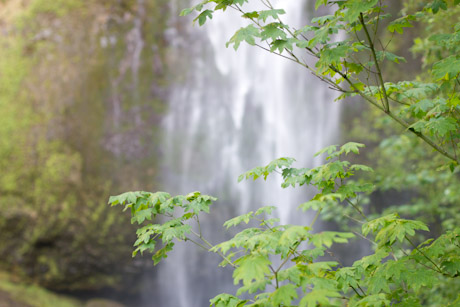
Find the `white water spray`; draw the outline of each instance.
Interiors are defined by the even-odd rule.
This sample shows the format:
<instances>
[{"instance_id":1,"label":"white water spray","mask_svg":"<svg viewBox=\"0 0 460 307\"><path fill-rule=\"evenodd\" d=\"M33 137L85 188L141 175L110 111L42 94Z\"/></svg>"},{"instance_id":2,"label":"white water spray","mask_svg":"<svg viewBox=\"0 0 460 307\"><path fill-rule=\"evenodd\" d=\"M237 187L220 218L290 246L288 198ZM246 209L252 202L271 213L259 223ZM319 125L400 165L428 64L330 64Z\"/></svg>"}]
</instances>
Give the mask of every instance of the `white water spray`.
<instances>
[{"instance_id":1,"label":"white water spray","mask_svg":"<svg viewBox=\"0 0 460 307\"><path fill-rule=\"evenodd\" d=\"M238 175L251 168L263 165L279 157L296 157L298 167L312 167L315 163L312 157L316 151L332 142L338 129L339 109L326 85L315 79L306 69L287 60L252 46L241 46L237 52L230 48L225 49L225 43L238 28L247 25L240 16L227 11L216 15L204 28L195 27L185 34L172 27L169 34L177 51L173 56L185 59L188 65L181 82L173 87L169 105L169 112L164 121L165 136L163 145L165 190L173 194L186 194L196 190L220 198L210 215L202 219L203 232L215 244L225 239L222 223L231 217L265 205L276 205L282 223L307 223L311 217L296 210L297 205L309 199L305 189L280 189L281 178L262 182L244 182L237 184ZM151 293L146 298L149 306L166 306L199 307L207 306L210 298L224 291L233 292L231 273L216 266L220 261L217 255L203 253L190 244L181 242L169 258L159 265ZM287 23L299 26L306 24L305 1L286 0L276 2L275 6L285 9Z\"/></svg>"}]
</instances>

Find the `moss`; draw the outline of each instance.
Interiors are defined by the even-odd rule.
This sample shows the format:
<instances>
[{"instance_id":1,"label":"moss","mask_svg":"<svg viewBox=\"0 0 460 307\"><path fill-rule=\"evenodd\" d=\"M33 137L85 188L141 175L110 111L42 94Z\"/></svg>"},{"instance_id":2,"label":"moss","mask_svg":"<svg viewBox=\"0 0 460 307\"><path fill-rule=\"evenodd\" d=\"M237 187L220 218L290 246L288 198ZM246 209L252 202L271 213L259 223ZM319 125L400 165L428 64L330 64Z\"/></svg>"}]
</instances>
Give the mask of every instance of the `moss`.
<instances>
[{"instance_id":1,"label":"moss","mask_svg":"<svg viewBox=\"0 0 460 307\"><path fill-rule=\"evenodd\" d=\"M135 87L130 69L124 78L120 78L120 69L129 57L126 36L133 26L132 17L136 9L137 1L122 1L116 4L108 0L58 0L7 1L14 9L7 19L0 15L0 28L9 34L0 37L0 78L8 81L0 83L0 117L4 119L0 128L0 202L0 266L14 268L17 272L50 289L59 290L94 290L106 286L135 288L133 275L141 269L135 268L131 258L131 252L134 233L128 217L109 208L106 204L109 195L128 189L155 189L158 149L155 142L159 137L158 128L152 127L165 111L168 83L167 69L162 67L166 53L163 31L167 24L168 0L146 1L147 13L143 20L142 32L145 45ZM122 154L118 157L107 144L113 136L124 136L123 141L138 138L138 142L134 144L136 157L123 151L128 145L119 150ZM118 95L123 112L117 129L111 123L113 95ZM142 117L142 125L137 126L132 119L134 113ZM109 45L102 46L101 38L109 39ZM119 87L114 90L113 84L119 77Z\"/></svg>"},{"instance_id":2,"label":"moss","mask_svg":"<svg viewBox=\"0 0 460 307\"><path fill-rule=\"evenodd\" d=\"M48 306L73 307L80 307L84 305L80 301L60 295L58 295L36 285L29 285L12 281L14 276L0 270L0 291L6 292L15 301L19 304L21 303L26 305L39 307Z\"/></svg>"},{"instance_id":3,"label":"moss","mask_svg":"<svg viewBox=\"0 0 460 307\"><path fill-rule=\"evenodd\" d=\"M22 28L26 27L28 22L32 19L34 19L37 15L41 14L58 17L63 17L71 11L80 8L84 7L84 2L80 0L56 0L52 1L46 0L32 0L26 7L17 19L15 24L18 28Z\"/></svg>"}]
</instances>

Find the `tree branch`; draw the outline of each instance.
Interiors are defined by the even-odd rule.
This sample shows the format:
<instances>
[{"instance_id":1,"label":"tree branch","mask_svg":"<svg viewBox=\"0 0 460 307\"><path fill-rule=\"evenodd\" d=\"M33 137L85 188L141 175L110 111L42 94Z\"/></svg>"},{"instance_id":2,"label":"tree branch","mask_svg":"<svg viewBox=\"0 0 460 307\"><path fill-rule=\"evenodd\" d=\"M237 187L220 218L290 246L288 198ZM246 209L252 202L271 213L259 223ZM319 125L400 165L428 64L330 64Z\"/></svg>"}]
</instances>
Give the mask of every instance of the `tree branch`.
<instances>
[{"instance_id":1,"label":"tree branch","mask_svg":"<svg viewBox=\"0 0 460 307\"><path fill-rule=\"evenodd\" d=\"M381 88L383 100L384 107L384 111L388 113L390 109L389 103L383 79L378 60L377 59L374 44L370 36L362 13L360 13L360 17L359 18L362 25L367 38L374 62L376 67L377 73L377 74Z\"/></svg>"}]
</instances>

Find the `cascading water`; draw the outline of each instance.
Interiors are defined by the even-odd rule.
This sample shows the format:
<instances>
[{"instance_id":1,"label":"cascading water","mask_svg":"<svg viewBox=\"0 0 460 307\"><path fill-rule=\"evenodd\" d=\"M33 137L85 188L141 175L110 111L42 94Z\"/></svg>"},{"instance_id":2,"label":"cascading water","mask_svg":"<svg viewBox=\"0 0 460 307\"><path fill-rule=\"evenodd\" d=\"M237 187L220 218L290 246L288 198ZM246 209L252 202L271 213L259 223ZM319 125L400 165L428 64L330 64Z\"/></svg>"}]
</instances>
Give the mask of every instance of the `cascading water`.
<instances>
[{"instance_id":1,"label":"cascading water","mask_svg":"<svg viewBox=\"0 0 460 307\"><path fill-rule=\"evenodd\" d=\"M244 182L237 184L238 175L251 168L265 164L278 157L296 157L299 167L310 167L314 165L313 154L321 148L331 143L338 129L339 111L331 92L302 67L252 46L241 46L237 52L225 48L225 43L239 27L246 25L240 16L227 11L217 16L204 28L188 27L186 33L175 25L171 27L168 34L174 49L172 57L183 59L182 81L173 87L169 103L169 112L164 121L164 166L162 178L165 184L165 190L173 194L186 194L196 190L219 198L208 217L204 217L201 223L205 236L215 243L225 240L223 225L224 221L234 216L264 205L276 205L282 223L307 223L310 216L296 212L296 206L307 200L308 196L304 189L282 190L278 179L265 182ZM189 243L176 244L174 252L156 268L156 275L146 298L147 306L167 306L200 307L207 306L210 298L224 291L233 292L231 272L217 266L220 261L217 255L202 252ZM300 26L307 17L305 1L287 0L275 3L286 10L288 23ZM173 7L174 15L179 11ZM179 5L173 1L172 6Z\"/></svg>"}]
</instances>

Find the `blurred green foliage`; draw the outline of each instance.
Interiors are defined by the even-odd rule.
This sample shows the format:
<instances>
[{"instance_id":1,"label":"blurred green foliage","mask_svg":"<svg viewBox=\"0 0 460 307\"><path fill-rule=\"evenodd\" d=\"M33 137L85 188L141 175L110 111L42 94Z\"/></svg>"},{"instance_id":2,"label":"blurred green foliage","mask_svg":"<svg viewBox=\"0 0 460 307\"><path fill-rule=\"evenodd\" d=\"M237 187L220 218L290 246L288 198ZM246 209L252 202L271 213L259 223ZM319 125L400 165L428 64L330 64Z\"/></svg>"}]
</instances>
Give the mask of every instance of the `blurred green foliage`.
<instances>
[{"instance_id":1,"label":"blurred green foliage","mask_svg":"<svg viewBox=\"0 0 460 307\"><path fill-rule=\"evenodd\" d=\"M5 304L9 301L5 301L4 294L1 293L3 291L8 294L8 299L14 300L17 306L30 306L36 307L49 306L72 307L84 306L81 302L63 296L57 295L37 286L21 284L14 280L13 276L0 270L0 304Z\"/></svg>"},{"instance_id":2,"label":"blurred green foliage","mask_svg":"<svg viewBox=\"0 0 460 307\"><path fill-rule=\"evenodd\" d=\"M350 114L344 124L347 128L344 137L367 143L373 145L364 158L376 171L372 175L379 192L387 197L380 198L376 196L375 200L380 206L373 206L374 213L380 213L382 207L386 213L396 210L407 217L420 219L432 225L431 229L438 235L442 232L456 227L460 218L459 204L460 200L460 180L458 166L455 170L444 165L445 159L423 144L416 136L406 133L402 134L401 129L384 115L376 110L362 106L358 114L349 109ZM449 32L458 37L459 33L454 27L460 13L460 6L456 5L446 10L441 9L435 14L425 16L419 20L415 27L407 30L409 38L392 37L393 44L389 44L389 50L405 56L409 62L399 64L389 63L383 67L385 76L395 82L407 79L414 75L417 82L430 82L433 64L450 55L458 55L458 44L449 44ZM402 1L402 14L410 14L424 6L425 1L414 0ZM420 112L425 116L421 119L429 120L437 115L440 111L428 106L429 112ZM441 144L443 148L456 148L457 140ZM458 93L458 84L449 91L454 99ZM452 116L458 116L454 107Z\"/></svg>"},{"instance_id":3,"label":"blurred green foliage","mask_svg":"<svg viewBox=\"0 0 460 307\"><path fill-rule=\"evenodd\" d=\"M377 110L361 106L360 110L349 110L349 119L344 124L345 137L372 145L363 158L376 170L368 176L378 189L371 197L372 206L368 208L371 217L397 212L406 218L416 219L430 225L431 237L436 237L459 226L460 216L460 179L458 166L454 169L445 166L445 159L422 143L418 138L411 134L401 133L401 129ZM460 15L460 6L456 5L446 10L440 9L437 14L425 17L412 28L406 30L409 37L404 40L397 36L393 37L393 44L389 47L391 52L404 55L409 61L403 65L388 63L383 69L386 77L395 81L406 80L415 76L415 80L426 83L431 77L433 64L450 55L459 55L459 44L449 44L449 33L455 32L458 38L458 29L454 29ZM424 292L423 300L427 305L444 306L448 304L447 298L457 297L460 284L460 279L447 279L441 278L437 284ZM426 1L414 0L401 1L403 14L409 14L423 6ZM458 146L458 141L441 144L445 148ZM458 96L458 84L451 89L450 94ZM458 111L452 111L457 113L452 116L458 116Z\"/></svg>"}]
</instances>

